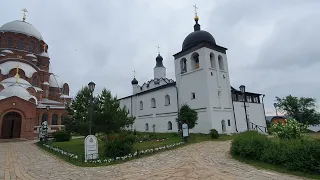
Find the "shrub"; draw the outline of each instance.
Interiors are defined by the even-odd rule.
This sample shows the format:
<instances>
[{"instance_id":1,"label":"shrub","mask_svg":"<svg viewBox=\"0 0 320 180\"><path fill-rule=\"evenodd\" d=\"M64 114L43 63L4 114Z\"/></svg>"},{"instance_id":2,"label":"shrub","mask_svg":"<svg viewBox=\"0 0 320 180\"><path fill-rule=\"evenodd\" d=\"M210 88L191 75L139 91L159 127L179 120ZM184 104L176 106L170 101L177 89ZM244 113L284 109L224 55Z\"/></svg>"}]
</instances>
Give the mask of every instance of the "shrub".
<instances>
[{"instance_id":1,"label":"shrub","mask_svg":"<svg viewBox=\"0 0 320 180\"><path fill-rule=\"evenodd\" d=\"M271 131L275 133L280 139L296 139L301 138L301 133L306 132L307 127L301 123L293 119L288 119L285 124L281 123L273 124L271 126Z\"/></svg>"},{"instance_id":2,"label":"shrub","mask_svg":"<svg viewBox=\"0 0 320 180\"><path fill-rule=\"evenodd\" d=\"M244 157L251 159L259 160L261 155L263 151L266 147L268 141L269 141L267 137L261 134L256 131L248 131L241 133L233 140L231 148L231 154L236 155Z\"/></svg>"},{"instance_id":3,"label":"shrub","mask_svg":"<svg viewBox=\"0 0 320 180\"><path fill-rule=\"evenodd\" d=\"M209 135L210 133L211 138L214 139L218 139L219 137L218 131L215 129L211 129Z\"/></svg>"},{"instance_id":4,"label":"shrub","mask_svg":"<svg viewBox=\"0 0 320 180\"><path fill-rule=\"evenodd\" d=\"M54 141L58 142L69 141L71 138L71 134L68 132L63 130L61 131L57 131L52 133L54 140Z\"/></svg>"},{"instance_id":5,"label":"shrub","mask_svg":"<svg viewBox=\"0 0 320 180\"><path fill-rule=\"evenodd\" d=\"M273 141L269 140L265 143L265 148L262 153L260 159L260 160L265 162L268 163L278 165L283 164L286 160L286 156L284 152L285 147L282 142L277 141Z\"/></svg>"},{"instance_id":6,"label":"shrub","mask_svg":"<svg viewBox=\"0 0 320 180\"><path fill-rule=\"evenodd\" d=\"M320 142L319 140L300 138L302 139L269 139L263 135L262 135L257 132L247 131L248 132L241 133L234 139L232 143L231 150L232 155L240 156L244 158L262 161L266 163L284 166L287 169L295 171L300 171L310 173L320 173Z\"/></svg>"},{"instance_id":7,"label":"shrub","mask_svg":"<svg viewBox=\"0 0 320 180\"><path fill-rule=\"evenodd\" d=\"M301 171L306 172L320 173L320 142L315 140L307 139L297 139L293 140L288 140L284 141L285 146L283 150L286 157L286 162L285 160L284 166L288 169L293 170L297 170Z\"/></svg>"},{"instance_id":8,"label":"shrub","mask_svg":"<svg viewBox=\"0 0 320 180\"><path fill-rule=\"evenodd\" d=\"M120 135L111 135L107 138L104 148L105 146L104 152L105 156L114 158L123 156L127 155L133 151L133 145L136 140L135 136L133 135L128 135L124 136Z\"/></svg>"}]
</instances>

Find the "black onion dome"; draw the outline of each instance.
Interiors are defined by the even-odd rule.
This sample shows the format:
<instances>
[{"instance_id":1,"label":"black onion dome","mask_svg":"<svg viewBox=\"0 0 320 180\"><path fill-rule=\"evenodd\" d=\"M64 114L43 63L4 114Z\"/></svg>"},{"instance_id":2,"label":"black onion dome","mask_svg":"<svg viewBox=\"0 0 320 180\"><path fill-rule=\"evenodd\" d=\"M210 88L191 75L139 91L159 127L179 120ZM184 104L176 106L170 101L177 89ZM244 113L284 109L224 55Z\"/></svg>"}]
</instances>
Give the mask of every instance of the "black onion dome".
<instances>
[{"instance_id":1,"label":"black onion dome","mask_svg":"<svg viewBox=\"0 0 320 180\"><path fill-rule=\"evenodd\" d=\"M156 67L164 67L163 63L163 59L161 55L159 53L158 56L156 58Z\"/></svg>"},{"instance_id":2,"label":"black onion dome","mask_svg":"<svg viewBox=\"0 0 320 180\"><path fill-rule=\"evenodd\" d=\"M194 32L191 33L184 39L182 47L182 50L186 50L187 49L195 46L199 44L205 42L213 45L217 45L216 44L214 37L208 32L200 29L200 24L198 24L198 19L195 19L196 23L194 26Z\"/></svg>"},{"instance_id":3,"label":"black onion dome","mask_svg":"<svg viewBox=\"0 0 320 180\"><path fill-rule=\"evenodd\" d=\"M138 82L135 77L131 82L132 85L137 85L138 83Z\"/></svg>"}]
</instances>

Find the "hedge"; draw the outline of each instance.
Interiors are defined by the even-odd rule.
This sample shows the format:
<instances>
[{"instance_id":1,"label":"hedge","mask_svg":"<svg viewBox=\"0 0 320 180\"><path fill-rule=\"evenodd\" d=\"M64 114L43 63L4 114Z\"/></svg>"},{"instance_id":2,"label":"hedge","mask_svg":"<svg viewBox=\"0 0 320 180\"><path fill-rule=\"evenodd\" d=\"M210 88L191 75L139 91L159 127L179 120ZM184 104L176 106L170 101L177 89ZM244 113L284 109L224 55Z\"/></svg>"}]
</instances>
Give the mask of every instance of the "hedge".
<instances>
[{"instance_id":1,"label":"hedge","mask_svg":"<svg viewBox=\"0 0 320 180\"><path fill-rule=\"evenodd\" d=\"M248 132L241 133L233 140L231 148L231 154L235 156L239 156L248 159L256 160L271 164L280 165L285 167L286 169L291 170L304 172L311 173L320 174L320 140L308 139L304 138L300 139L284 140L270 139L263 135L257 132L253 131L246 131Z\"/></svg>"}]
</instances>

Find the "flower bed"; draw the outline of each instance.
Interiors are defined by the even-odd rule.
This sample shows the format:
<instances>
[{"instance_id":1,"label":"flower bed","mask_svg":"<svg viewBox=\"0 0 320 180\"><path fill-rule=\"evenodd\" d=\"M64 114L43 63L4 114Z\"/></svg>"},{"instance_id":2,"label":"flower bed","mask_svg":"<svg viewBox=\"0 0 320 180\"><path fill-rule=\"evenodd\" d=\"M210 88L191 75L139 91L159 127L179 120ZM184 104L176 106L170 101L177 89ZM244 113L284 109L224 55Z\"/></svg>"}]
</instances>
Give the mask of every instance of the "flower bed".
<instances>
[{"instance_id":1,"label":"flower bed","mask_svg":"<svg viewBox=\"0 0 320 180\"><path fill-rule=\"evenodd\" d=\"M157 142L164 141L170 139L167 137L155 137L158 135L151 135L147 134L142 136L137 135L133 135L136 137L136 142L140 143L147 142ZM99 140L104 142L108 139L107 135L103 135L105 136L101 136L99 139ZM115 136L116 135L111 135L111 137Z\"/></svg>"},{"instance_id":2,"label":"flower bed","mask_svg":"<svg viewBox=\"0 0 320 180\"><path fill-rule=\"evenodd\" d=\"M92 160L86 161L85 160L83 155L78 155L50 145L48 144L42 144L42 148L43 147L59 155L69 159L69 160L73 160L81 162L90 164L91 163L96 164L98 163L103 164L101 163L107 164L116 162L121 161L127 160L135 157L137 158L140 156L149 154L157 152L164 150L173 148L181 145L185 143L183 142L178 142L180 143L176 143L159 147L155 147L150 149L138 150L125 156L113 158L105 158Z\"/></svg>"}]
</instances>

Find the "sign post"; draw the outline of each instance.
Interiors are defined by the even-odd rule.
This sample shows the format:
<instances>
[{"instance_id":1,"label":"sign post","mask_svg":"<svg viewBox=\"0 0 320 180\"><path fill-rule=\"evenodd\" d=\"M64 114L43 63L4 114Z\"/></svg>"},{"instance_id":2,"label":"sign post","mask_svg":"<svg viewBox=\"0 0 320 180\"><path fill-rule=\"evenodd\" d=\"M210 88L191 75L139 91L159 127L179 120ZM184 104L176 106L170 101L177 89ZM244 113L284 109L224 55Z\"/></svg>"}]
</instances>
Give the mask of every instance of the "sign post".
<instances>
[{"instance_id":1,"label":"sign post","mask_svg":"<svg viewBox=\"0 0 320 180\"><path fill-rule=\"evenodd\" d=\"M86 162L88 160L98 159L98 143L97 138L93 135L88 135L85 139L85 158Z\"/></svg>"},{"instance_id":2,"label":"sign post","mask_svg":"<svg viewBox=\"0 0 320 180\"><path fill-rule=\"evenodd\" d=\"M182 127L183 138L185 142L188 142L189 133L189 129L187 124L185 122L184 124L183 122Z\"/></svg>"}]
</instances>

